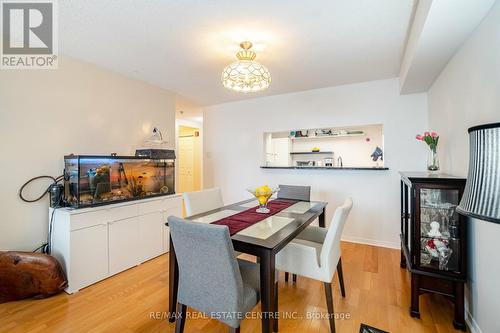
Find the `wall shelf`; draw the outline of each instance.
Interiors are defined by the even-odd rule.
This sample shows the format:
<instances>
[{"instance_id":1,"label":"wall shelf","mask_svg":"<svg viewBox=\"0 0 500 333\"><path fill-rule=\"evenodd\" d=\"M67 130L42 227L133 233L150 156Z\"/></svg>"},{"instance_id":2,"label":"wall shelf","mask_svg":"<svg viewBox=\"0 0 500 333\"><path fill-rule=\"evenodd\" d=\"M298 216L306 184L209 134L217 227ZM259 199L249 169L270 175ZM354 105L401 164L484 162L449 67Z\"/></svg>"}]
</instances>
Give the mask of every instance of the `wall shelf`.
<instances>
[{"instance_id":1,"label":"wall shelf","mask_svg":"<svg viewBox=\"0 0 500 333\"><path fill-rule=\"evenodd\" d=\"M313 154L334 154L334 152L332 151L319 151L313 152L315 151L310 151L308 152L290 152L291 155L296 155Z\"/></svg>"},{"instance_id":2,"label":"wall shelf","mask_svg":"<svg viewBox=\"0 0 500 333\"><path fill-rule=\"evenodd\" d=\"M297 137L290 137L291 140L312 140L317 139L315 140L326 139L343 137L358 137L367 135L364 133L356 133L354 134L343 134L333 135L317 136Z\"/></svg>"},{"instance_id":3,"label":"wall shelf","mask_svg":"<svg viewBox=\"0 0 500 333\"><path fill-rule=\"evenodd\" d=\"M323 167L315 166L306 166L302 167L298 166L262 166L259 168L266 169L315 169L336 170L368 170L372 171L389 170L389 168L387 167L327 167L321 166Z\"/></svg>"}]
</instances>

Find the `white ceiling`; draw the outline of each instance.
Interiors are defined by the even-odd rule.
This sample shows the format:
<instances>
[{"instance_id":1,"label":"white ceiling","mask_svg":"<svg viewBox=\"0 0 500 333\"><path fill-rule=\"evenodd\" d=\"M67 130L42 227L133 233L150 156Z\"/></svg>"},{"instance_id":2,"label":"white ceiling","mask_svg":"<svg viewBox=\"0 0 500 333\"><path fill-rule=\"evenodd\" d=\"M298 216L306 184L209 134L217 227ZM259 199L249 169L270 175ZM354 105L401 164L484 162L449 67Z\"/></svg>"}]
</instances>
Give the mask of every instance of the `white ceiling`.
<instances>
[{"instance_id":1,"label":"white ceiling","mask_svg":"<svg viewBox=\"0 0 500 333\"><path fill-rule=\"evenodd\" d=\"M291 92L350 83L397 77L414 4L414 0L255 0L251 1L231 0L105 0L65 0L59 2L59 32L61 53L174 91L201 105L208 105L247 98ZM254 42L258 60L269 68L273 81L270 88L262 93L245 95L225 90L220 83L220 75L224 66L235 60L239 42L247 39Z\"/></svg>"},{"instance_id":2,"label":"white ceiling","mask_svg":"<svg viewBox=\"0 0 500 333\"><path fill-rule=\"evenodd\" d=\"M401 68L400 79L402 93L415 93L428 91L442 70L463 43L480 23L490 10L496 0L420 0L416 9Z\"/></svg>"}]
</instances>

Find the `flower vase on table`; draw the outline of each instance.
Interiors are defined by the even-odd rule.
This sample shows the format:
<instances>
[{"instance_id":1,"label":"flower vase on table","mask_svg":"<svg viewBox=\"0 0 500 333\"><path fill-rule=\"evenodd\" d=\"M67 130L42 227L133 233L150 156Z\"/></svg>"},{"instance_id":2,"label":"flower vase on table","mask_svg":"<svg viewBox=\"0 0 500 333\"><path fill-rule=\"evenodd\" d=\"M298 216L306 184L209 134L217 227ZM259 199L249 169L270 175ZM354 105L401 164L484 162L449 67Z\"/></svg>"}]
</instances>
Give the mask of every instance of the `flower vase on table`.
<instances>
[{"instance_id":1,"label":"flower vase on table","mask_svg":"<svg viewBox=\"0 0 500 333\"><path fill-rule=\"evenodd\" d=\"M433 149L430 149L429 151L427 163L427 167L428 171L434 172L439 170L439 157L437 151L437 147Z\"/></svg>"},{"instance_id":2,"label":"flower vase on table","mask_svg":"<svg viewBox=\"0 0 500 333\"><path fill-rule=\"evenodd\" d=\"M259 208L255 211L259 213L267 214L271 211L267 207L267 205L270 198L273 194L279 191L279 188L272 188L266 185L265 185L255 188L256 189L251 188L247 189L247 191L254 195L258 200L259 204Z\"/></svg>"},{"instance_id":3,"label":"flower vase on table","mask_svg":"<svg viewBox=\"0 0 500 333\"><path fill-rule=\"evenodd\" d=\"M439 135L435 132L425 132L423 135L417 134L416 137L417 140L425 142L429 146L429 150L427 162L427 170L430 172L435 172L439 171L439 157L437 151L437 147L439 140Z\"/></svg>"}]
</instances>

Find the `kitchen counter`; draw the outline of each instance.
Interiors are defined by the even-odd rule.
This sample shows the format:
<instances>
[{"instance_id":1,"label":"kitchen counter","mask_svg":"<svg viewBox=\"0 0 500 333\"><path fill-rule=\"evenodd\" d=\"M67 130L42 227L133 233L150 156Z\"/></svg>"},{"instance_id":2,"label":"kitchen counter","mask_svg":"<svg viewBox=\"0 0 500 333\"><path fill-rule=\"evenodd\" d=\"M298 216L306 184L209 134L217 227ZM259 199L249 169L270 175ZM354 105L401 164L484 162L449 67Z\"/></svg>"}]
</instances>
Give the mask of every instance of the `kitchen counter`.
<instances>
[{"instance_id":1,"label":"kitchen counter","mask_svg":"<svg viewBox=\"0 0 500 333\"><path fill-rule=\"evenodd\" d=\"M383 170L389 170L389 168L387 167L336 167L314 166L261 166L262 169L316 169L337 170L378 170L376 171Z\"/></svg>"}]
</instances>

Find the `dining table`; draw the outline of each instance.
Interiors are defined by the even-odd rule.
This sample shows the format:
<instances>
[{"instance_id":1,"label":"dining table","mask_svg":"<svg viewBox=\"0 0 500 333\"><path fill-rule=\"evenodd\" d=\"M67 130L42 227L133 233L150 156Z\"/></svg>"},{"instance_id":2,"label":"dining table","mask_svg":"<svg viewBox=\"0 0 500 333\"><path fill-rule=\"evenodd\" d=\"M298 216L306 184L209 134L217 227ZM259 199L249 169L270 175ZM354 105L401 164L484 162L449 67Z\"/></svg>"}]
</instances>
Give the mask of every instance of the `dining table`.
<instances>
[{"instance_id":1,"label":"dining table","mask_svg":"<svg viewBox=\"0 0 500 333\"><path fill-rule=\"evenodd\" d=\"M309 225L317 218L320 227L325 227L325 210L328 203L317 201L302 201L283 199L279 201L290 201L288 207L275 214L263 214L262 220L243 229L231 235L234 250L255 256L260 267L261 320L263 333L278 332L278 311L277 296L275 288L275 255L295 238ZM245 211L258 208L259 202L254 198L232 204L185 218L188 220L201 223L211 223L220 221ZM175 318L179 277L179 270L171 237L170 238L169 265L169 321L174 322Z\"/></svg>"}]
</instances>

